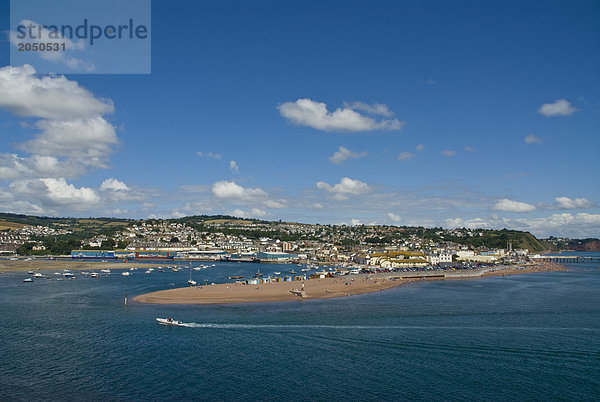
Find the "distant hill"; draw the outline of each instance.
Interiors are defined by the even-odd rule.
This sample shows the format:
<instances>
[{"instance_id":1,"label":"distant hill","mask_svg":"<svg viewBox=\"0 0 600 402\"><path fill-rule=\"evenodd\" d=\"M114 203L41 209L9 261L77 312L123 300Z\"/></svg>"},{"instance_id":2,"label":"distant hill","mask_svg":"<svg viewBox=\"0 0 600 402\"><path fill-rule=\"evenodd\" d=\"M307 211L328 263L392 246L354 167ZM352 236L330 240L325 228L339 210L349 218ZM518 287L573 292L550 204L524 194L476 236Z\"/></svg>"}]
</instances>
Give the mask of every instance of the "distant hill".
<instances>
[{"instance_id":1,"label":"distant hill","mask_svg":"<svg viewBox=\"0 0 600 402\"><path fill-rule=\"evenodd\" d=\"M135 221L135 220L116 218L71 218L49 217L44 217L7 213L0 213L0 230L4 230L8 229L12 230L21 228L25 226L45 226L69 230L83 238L101 234L110 233Z\"/></svg>"},{"instance_id":2,"label":"distant hill","mask_svg":"<svg viewBox=\"0 0 600 402\"><path fill-rule=\"evenodd\" d=\"M97 217L83 218L45 217L6 213L0 213L0 230L16 230L26 225L51 227L70 230L72 234L60 236L60 240L70 242L74 244L78 241L100 235L110 236L124 227L135 223L165 221L171 223L180 223L203 231L218 232L235 235L245 235L251 238L264 237L280 238L282 240L295 240L304 239L302 235L283 230L284 225L296 224L292 222L270 221L240 218L226 215L200 215L169 219L152 219L142 220L118 218ZM448 241L477 248L508 248L509 241L514 249L527 249L534 252L565 250L588 251L600 251L600 239L594 239L537 239L532 233L514 230L466 229L447 230L440 228L381 226L357 226L315 225L320 233L328 231L340 239L340 244L357 245L359 241L351 237L351 233L360 234L368 228L380 228L382 236L368 237L365 242L375 244L384 244L394 239L407 239L411 236L437 241ZM247 224L263 224L261 228L251 227L245 228Z\"/></svg>"}]
</instances>

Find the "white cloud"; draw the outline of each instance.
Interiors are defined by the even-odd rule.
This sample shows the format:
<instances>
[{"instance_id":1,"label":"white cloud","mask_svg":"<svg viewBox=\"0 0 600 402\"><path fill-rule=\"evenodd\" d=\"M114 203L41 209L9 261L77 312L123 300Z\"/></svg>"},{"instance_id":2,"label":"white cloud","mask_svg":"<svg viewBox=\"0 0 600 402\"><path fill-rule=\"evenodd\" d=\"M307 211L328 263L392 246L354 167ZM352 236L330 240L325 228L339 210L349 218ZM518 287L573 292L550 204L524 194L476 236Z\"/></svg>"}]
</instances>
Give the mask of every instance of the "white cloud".
<instances>
[{"instance_id":1,"label":"white cloud","mask_svg":"<svg viewBox=\"0 0 600 402\"><path fill-rule=\"evenodd\" d=\"M484 219L480 218L476 218L464 220L460 218L452 218L450 219L446 219L445 223L446 223L445 227L452 228L468 228L472 229L477 228L486 228L490 226Z\"/></svg>"},{"instance_id":2,"label":"white cloud","mask_svg":"<svg viewBox=\"0 0 600 402\"><path fill-rule=\"evenodd\" d=\"M342 146L339 146L339 149L328 159L332 162L338 164L348 159L352 158L357 159L368 155L366 151L359 153L350 150Z\"/></svg>"},{"instance_id":3,"label":"white cloud","mask_svg":"<svg viewBox=\"0 0 600 402\"><path fill-rule=\"evenodd\" d=\"M25 157L17 154L0 154L0 180L13 180L8 186L11 197L0 205L1 209L30 213L71 213L106 206L114 202L140 200L150 194L144 191L133 193L121 191L128 187L114 178L106 180L98 190L87 187L76 187L66 181L83 174L91 168L106 168L109 156L119 143L114 127L102 116L115 112L112 100L97 97L74 81L62 76L51 75L37 76L33 67L26 65L21 67L0 67L0 108L18 116L38 118L34 123L25 122L27 128L34 127L39 130L32 139L16 145L30 155ZM120 191L105 191L109 189Z\"/></svg>"},{"instance_id":4,"label":"white cloud","mask_svg":"<svg viewBox=\"0 0 600 402\"><path fill-rule=\"evenodd\" d=\"M210 152L197 152L197 155L208 159L214 159L221 160L222 158L222 154Z\"/></svg>"},{"instance_id":5,"label":"white cloud","mask_svg":"<svg viewBox=\"0 0 600 402\"><path fill-rule=\"evenodd\" d=\"M112 101L108 99L98 98L74 81L69 80L63 76L50 76L36 77L34 68L28 65L20 67L6 67L0 68L0 109L4 109L18 116L33 117L56 120L84 119L113 113L114 109Z\"/></svg>"},{"instance_id":6,"label":"white cloud","mask_svg":"<svg viewBox=\"0 0 600 402\"><path fill-rule=\"evenodd\" d=\"M359 195L364 194L370 191L369 186L365 183L358 180L352 179L347 177L343 177L339 183L332 186L327 183L323 182L317 182L316 187L339 196L335 199L342 200L346 199L345 194Z\"/></svg>"},{"instance_id":7,"label":"white cloud","mask_svg":"<svg viewBox=\"0 0 600 402\"><path fill-rule=\"evenodd\" d=\"M584 237L597 236L600 231L600 214L579 213L575 215L568 213L554 214L549 217L541 218L518 222L530 231L535 233L552 234L575 237Z\"/></svg>"},{"instance_id":8,"label":"white cloud","mask_svg":"<svg viewBox=\"0 0 600 402\"><path fill-rule=\"evenodd\" d=\"M72 52L80 51L85 49L85 45L84 41L80 41L74 42L70 39L63 36L60 31L54 32L42 27L34 21L28 20L21 20L18 24L28 27L31 25L41 28L35 30L35 38L30 38L28 34L23 38L19 38L16 31L9 31L9 40L13 46L18 46L19 43L35 43L39 42L56 44L60 46L62 51L46 51L32 52L43 59L52 62L63 64L72 69L82 69L89 72L96 70L94 64L75 57L71 56ZM66 49L62 50L63 43Z\"/></svg>"},{"instance_id":9,"label":"white cloud","mask_svg":"<svg viewBox=\"0 0 600 402\"><path fill-rule=\"evenodd\" d=\"M533 134L529 134L525 137L524 142L528 144L541 143L542 141L541 139Z\"/></svg>"},{"instance_id":10,"label":"white cloud","mask_svg":"<svg viewBox=\"0 0 600 402\"><path fill-rule=\"evenodd\" d=\"M236 204L259 204L268 208L276 208L278 209L287 207L287 201L283 199L277 199L270 197L267 192L259 188L250 188L244 187L232 181L220 181L214 183L212 186L212 193L216 198Z\"/></svg>"},{"instance_id":11,"label":"white cloud","mask_svg":"<svg viewBox=\"0 0 600 402\"><path fill-rule=\"evenodd\" d=\"M564 236L573 238L596 237L600 231L600 214L576 213L578 214L563 213L537 218L500 218L494 215L488 219L476 218L465 220L458 218L446 220L446 227L489 228L505 228L524 231L529 231L538 237L555 236Z\"/></svg>"},{"instance_id":12,"label":"white cloud","mask_svg":"<svg viewBox=\"0 0 600 402\"><path fill-rule=\"evenodd\" d=\"M498 211L513 212L530 212L536 210L536 206L527 203L509 200L510 199L500 199L495 205L493 209Z\"/></svg>"},{"instance_id":13,"label":"white cloud","mask_svg":"<svg viewBox=\"0 0 600 402\"><path fill-rule=\"evenodd\" d=\"M444 150L440 153L444 156L449 157L456 155L456 151L452 150Z\"/></svg>"},{"instance_id":14,"label":"white cloud","mask_svg":"<svg viewBox=\"0 0 600 402\"><path fill-rule=\"evenodd\" d=\"M271 208L278 208L276 209L284 208L287 206L287 202L284 200L278 200L268 199L264 201L263 202L263 203L266 207Z\"/></svg>"},{"instance_id":15,"label":"white cloud","mask_svg":"<svg viewBox=\"0 0 600 402\"><path fill-rule=\"evenodd\" d=\"M465 151L469 152L473 152L476 150L470 146L465 146Z\"/></svg>"},{"instance_id":16,"label":"white cloud","mask_svg":"<svg viewBox=\"0 0 600 402\"><path fill-rule=\"evenodd\" d=\"M100 190L103 191L108 190L119 191L127 191L130 189L129 188L125 183L118 180L114 178L109 178L105 180L101 183Z\"/></svg>"},{"instance_id":17,"label":"white cloud","mask_svg":"<svg viewBox=\"0 0 600 402\"><path fill-rule=\"evenodd\" d=\"M553 116L567 116L571 115L578 110L570 104L571 103L564 99L560 99L552 103L543 104L538 110L539 113L544 115L548 117Z\"/></svg>"},{"instance_id":18,"label":"white cloud","mask_svg":"<svg viewBox=\"0 0 600 402\"><path fill-rule=\"evenodd\" d=\"M579 198L571 199L567 197L555 197L556 204L556 208L561 209L569 209L588 208L593 207L594 203L591 202L584 198Z\"/></svg>"},{"instance_id":19,"label":"white cloud","mask_svg":"<svg viewBox=\"0 0 600 402\"><path fill-rule=\"evenodd\" d=\"M362 224L360 220L353 218L355 219L351 219L351 225L353 226L357 226Z\"/></svg>"},{"instance_id":20,"label":"white cloud","mask_svg":"<svg viewBox=\"0 0 600 402\"><path fill-rule=\"evenodd\" d=\"M412 159L414 156L414 154L408 151L403 151L405 152L401 152L397 157L398 160L404 161Z\"/></svg>"},{"instance_id":21,"label":"white cloud","mask_svg":"<svg viewBox=\"0 0 600 402\"><path fill-rule=\"evenodd\" d=\"M28 152L43 155L65 157L77 160L81 164L93 167L106 167L108 155L114 151L114 147L119 143L113 126L100 116L87 119L76 119L64 121L52 120L41 120L35 125L42 130L37 137L19 146Z\"/></svg>"},{"instance_id":22,"label":"white cloud","mask_svg":"<svg viewBox=\"0 0 600 402\"><path fill-rule=\"evenodd\" d=\"M229 163L229 167L232 172L239 174L239 166L238 166L236 161L235 160L231 160Z\"/></svg>"},{"instance_id":23,"label":"white cloud","mask_svg":"<svg viewBox=\"0 0 600 402\"><path fill-rule=\"evenodd\" d=\"M260 218L265 217L269 214L265 211L257 208L252 208L249 212L240 209L236 209L232 211L229 213L230 215L242 218Z\"/></svg>"},{"instance_id":24,"label":"white cloud","mask_svg":"<svg viewBox=\"0 0 600 402\"><path fill-rule=\"evenodd\" d=\"M259 198L267 198L268 194L263 190L259 188L246 188L237 184L232 181L220 181L213 184L212 189L213 194L218 198L227 199L252 200Z\"/></svg>"},{"instance_id":25,"label":"white cloud","mask_svg":"<svg viewBox=\"0 0 600 402\"><path fill-rule=\"evenodd\" d=\"M390 220L396 223L400 222L402 219L402 217L401 216L391 212L390 211L387 215Z\"/></svg>"},{"instance_id":26,"label":"white cloud","mask_svg":"<svg viewBox=\"0 0 600 402\"><path fill-rule=\"evenodd\" d=\"M371 114L379 115L389 117L393 116L393 112L390 111L387 105L383 104L375 103L370 105L363 102L357 101L356 102L350 103L344 102L344 107L350 109L355 110L359 110Z\"/></svg>"},{"instance_id":27,"label":"white cloud","mask_svg":"<svg viewBox=\"0 0 600 402\"><path fill-rule=\"evenodd\" d=\"M98 98L74 81L69 80L62 76L48 76L36 77L34 67L26 65L21 67L8 67L0 68L0 108L19 116L36 117L41 119L34 124L40 131L36 137L20 145L26 152L48 157L44 162L53 164L54 169L63 169L67 166L71 166L75 172L71 174L64 174L63 177L71 177L84 171L86 167L106 167L108 156L114 149L118 142L114 127L104 119L101 115L113 113L114 107L111 100ZM64 157L66 162L57 160L57 158ZM40 163L40 159L29 163Z\"/></svg>"},{"instance_id":28,"label":"white cloud","mask_svg":"<svg viewBox=\"0 0 600 402\"><path fill-rule=\"evenodd\" d=\"M25 196L32 202L38 201L42 207L58 208L59 210L65 208L77 210L84 210L99 203L100 198L93 189L85 187L78 188L71 184L67 183L64 178L43 178L45 179L21 180L14 181L8 186L16 195Z\"/></svg>"},{"instance_id":29,"label":"white cloud","mask_svg":"<svg viewBox=\"0 0 600 402\"><path fill-rule=\"evenodd\" d=\"M9 180L52 177L59 178L73 177L82 174L84 170L81 166L70 161L61 161L55 157L50 156L36 155L29 157L22 157L16 154L0 154L0 180Z\"/></svg>"},{"instance_id":30,"label":"white cloud","mask_svg":"<svg viewBox=\"0 0 600 402\"><path fill-rule=\"evenodd\" d=\"M382 130L400 130L405 123L395 119L382 119L378 121L372 118L363 115L350 108L339 108L332 112L328 111L325 103L317 102L306 98L291 102L286 102L278 106L281 115L296 124L307 126L320 130L327 131L350 131L354 132L359 131Z\"/></svg>"},{"instance_id":31,"label":"white cloud","mask_svg":"<svg viewBox=\"0 0 600 402\"><path fill-rule=\"evenodd\" d=\"M419 151L423 151L425 148L426 147L422 144L420 144L416 146L416 150Z\"/></svg>"}]
</instances>

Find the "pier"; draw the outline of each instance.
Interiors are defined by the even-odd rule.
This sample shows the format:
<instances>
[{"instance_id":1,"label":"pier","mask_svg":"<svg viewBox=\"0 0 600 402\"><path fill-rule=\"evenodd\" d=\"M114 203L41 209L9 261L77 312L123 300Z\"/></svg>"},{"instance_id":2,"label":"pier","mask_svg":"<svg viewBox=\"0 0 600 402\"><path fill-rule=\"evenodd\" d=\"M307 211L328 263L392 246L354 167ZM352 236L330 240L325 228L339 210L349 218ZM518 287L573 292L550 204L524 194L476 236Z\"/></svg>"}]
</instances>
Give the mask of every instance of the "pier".
<instances>
[{"instance_id":1,"label":"pier","mask_svg":"<svg viewBox=\"0 0 600 402\"><path fill-rule=\"evenodd\" d=\"M589 263L600 262L600 257L592 257L570 256L533 256L529 258L533 261L540 262L567 263Z\"/></svg>"}]
</instances>

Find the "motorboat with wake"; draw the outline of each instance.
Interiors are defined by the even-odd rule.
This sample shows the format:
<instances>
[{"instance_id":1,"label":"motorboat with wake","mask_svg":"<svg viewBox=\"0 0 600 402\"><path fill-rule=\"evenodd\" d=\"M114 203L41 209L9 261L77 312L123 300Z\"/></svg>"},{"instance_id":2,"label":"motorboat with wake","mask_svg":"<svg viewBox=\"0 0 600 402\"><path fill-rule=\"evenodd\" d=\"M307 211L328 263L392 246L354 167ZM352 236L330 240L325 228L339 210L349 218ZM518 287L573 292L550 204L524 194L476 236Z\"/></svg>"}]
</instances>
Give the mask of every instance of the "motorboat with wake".
<instances>
[{"instance_id":1,"label":"motorboat with wake","mask_svg":"<svg viewBox=\"0 0 600 402\"><path fill-rule=\"evenodd\" d=\"M180 322L181 321L174 320L170 317L166 317L168 318L156 318L156 320L159 325L172 326L184 326L184 323Z\"/></svg>"}]
</instances>

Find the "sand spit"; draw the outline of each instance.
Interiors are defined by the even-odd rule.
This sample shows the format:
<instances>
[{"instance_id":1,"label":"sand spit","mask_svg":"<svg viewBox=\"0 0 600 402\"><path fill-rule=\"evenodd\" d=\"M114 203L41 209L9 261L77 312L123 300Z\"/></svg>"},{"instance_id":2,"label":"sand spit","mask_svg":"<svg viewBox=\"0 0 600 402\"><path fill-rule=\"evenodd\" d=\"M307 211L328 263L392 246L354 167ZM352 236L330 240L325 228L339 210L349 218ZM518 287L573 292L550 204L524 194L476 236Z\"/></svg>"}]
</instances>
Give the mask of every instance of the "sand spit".
<instances>
[{"instance_id":1,"label":"sand spit","mask_svg":"<svg viewBox=\"0 0 600 402\"><path fill-rule=\"evenodd\" d=\"M561 266L553 264L541 264L522 267L496 267L493 271L486 269L446 271L399 272L389 273L349 275L329 278L289 282L267 283L255 285L249 285L238 283L230 283L187 287L154 292L137 296L132 300L143 303L166 304L218 304L251 303L329 298L349 296L379 291L399 286L413 281L457 279L468 279L486 276L500 276L526 273L556 271L565 270Z\"/></svg>"},{"instance_id":2,"label":"sand spit","mask_svg":"<svg viewBox=\"0 0 600 402\"><path fill-rule=\"evenodd\" d=\"M36 259L31 261L23 260L0 260L0 272L8 272L50 270L62 270L66 269L73 270L89 270L112 269L128 269L132 267L137 268L142 268L155 267L161 264L153 263L136 263L108 262L95 261L67 260L44 260Z\"/></svg>"}]
</instances>

